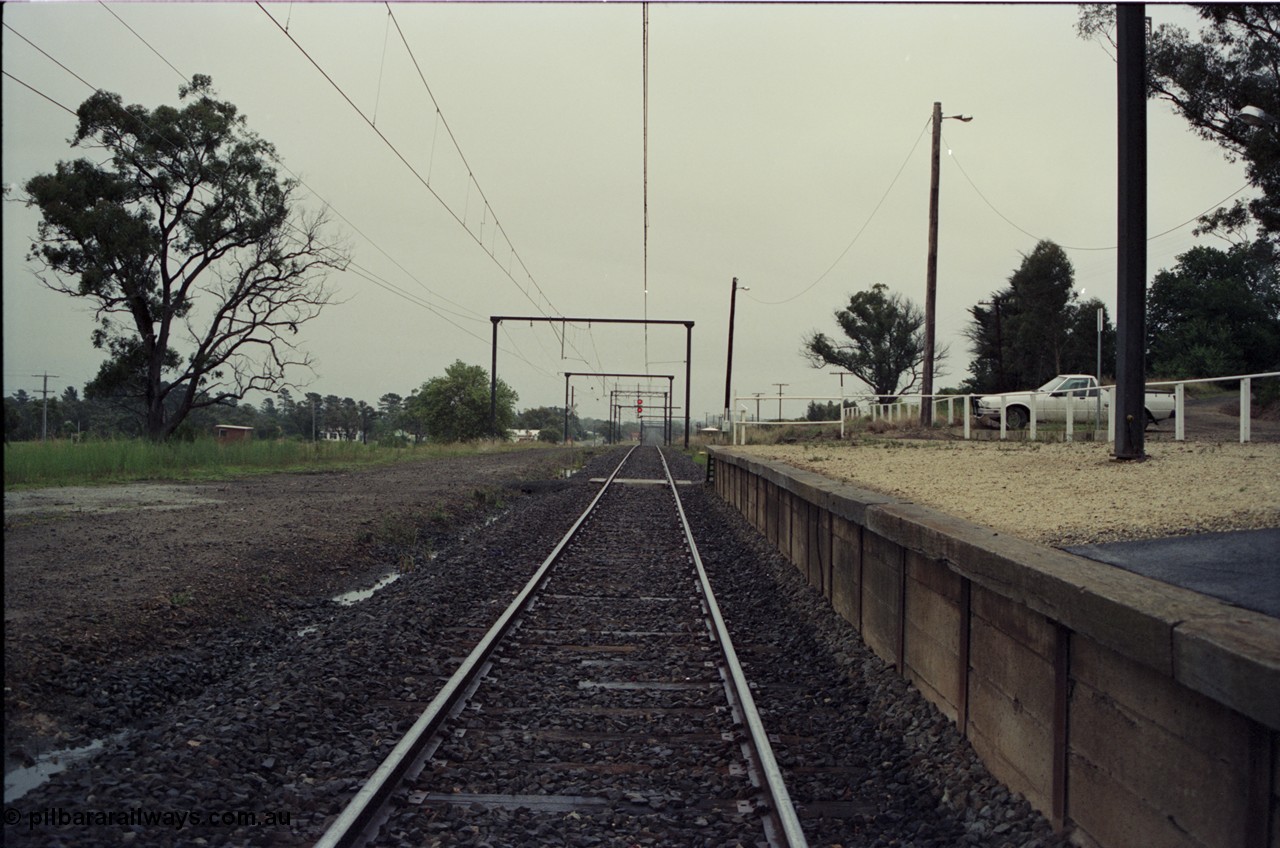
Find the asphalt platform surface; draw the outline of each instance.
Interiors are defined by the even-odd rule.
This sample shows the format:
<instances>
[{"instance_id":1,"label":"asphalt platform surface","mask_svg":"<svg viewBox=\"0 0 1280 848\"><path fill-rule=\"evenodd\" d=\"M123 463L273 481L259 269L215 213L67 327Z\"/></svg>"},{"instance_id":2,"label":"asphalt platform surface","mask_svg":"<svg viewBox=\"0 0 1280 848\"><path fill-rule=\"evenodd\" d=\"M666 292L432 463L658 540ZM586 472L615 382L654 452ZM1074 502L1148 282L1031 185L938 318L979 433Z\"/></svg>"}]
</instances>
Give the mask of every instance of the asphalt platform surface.
<instances>
[{"instance_id":1,"label":"asphalt platform surface","mask_svg":"<svg viewBox=\"0 0 1280 848\"><path fill-rule=\"evenodd\" d=\"M1280 528L1205 534L1148 540L1085 545L1066 547L1067 551L1223 600L1280 619Z\"/></svg>"}]
</instances>

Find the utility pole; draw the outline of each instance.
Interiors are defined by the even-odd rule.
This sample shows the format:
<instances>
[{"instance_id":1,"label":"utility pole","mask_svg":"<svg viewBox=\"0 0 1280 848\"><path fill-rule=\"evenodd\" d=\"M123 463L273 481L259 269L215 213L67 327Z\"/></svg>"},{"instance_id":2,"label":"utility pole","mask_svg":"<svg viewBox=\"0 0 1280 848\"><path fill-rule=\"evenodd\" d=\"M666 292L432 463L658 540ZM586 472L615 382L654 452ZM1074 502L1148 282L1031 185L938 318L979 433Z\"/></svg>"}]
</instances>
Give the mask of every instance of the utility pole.
<instances>
[{"instance_id":1,"label":"utility pole","mask_svg":"<svg viewBox=\"0 0 1280 848\"><path fill-rule=\"evenodd\" d=\"M52 377L57 379L60 375L49 375L47 372L41 375L30 375L34 378L39 377L43 377L43 387L41 391L43 398L42 425L42 442L47 439L48 396L49 392L48 387L48 380Z\"/></svg>"},{"instance_id":2,"label":"utility pole","mask_svg":"<svg viewBox=\"0 0 1280 848\"><path fill-rule=\"evenodd\" d=\"M740 287L743 291L749 291L748 287L738 285L738 280L735 276L732 280L731 298L728 328L728 344L724 408L726 417L731 416L731 379L733 354L736 300L736 294Z\"/></svg>"},{"instance_id":3,"label":"utility pole","mask_svg":"<svg viewBox=\"0 0 1280 848\"><path fill-rule=\"evenodd\" d=\"M761 392L753 392L756 402L756 412L755 419L757 422L760 421L760 399L764 393Z\"/></svg>"},{"instance_id":4,"label":"utility pole","mask_svg":"<svg viewBox=\"0 0 1280 848\"><path fill-rule=\"evenodd\" d=\"M778 419L780 422L782 419L782 402L783 396L782 389L790 384L782 383L772 383L769 385L774 385L778 387L778 402L779 406Z\"/></svg>"},{"instance_id":5,"label":"utility pole","mask_svg":"<svg viewBox=\"0 0 1280 848\"><path fill-rule=\"evenodd\" d=\"M1140 460L1145 458L1145 364L1144 360L1147 212L1147 132L1146 128L1145 5L1141 3L1122 3L1117 6L1118 211L1117 321L1118 332L1115 397L1112 404L1116 426L1114 456L1119 460Z\"/></svg>"},{"instance_id":6,"label":"utility pole","mask_svg":"<svg viewBox=\"0 0 1280 848\"><path fill-rule=\"evenodd\" d=\"M827 373L838 376L840 381L841 394L840 405L840 415L843 420L845 412L846 397L844 391L844 379L846 376L855 377L855 375L848 371L828 372Z\"/></svg>"},{"instance_id":7,"label":"utility pole","mask_svg":"<svg viewBox=\"0 0 1280 848\"><path fill-rule=\"evenodd\" d=\"M941 102L935 102L933 107L931 175L929 196L928 241L925 316L924 369L922 381L922 401L920 413L920 424L925 427L932 426L932 405L928 397L933 392L933 368L935 352L935 320L938 219L941 124Z\"/></svg>"},{"instance_id":8,"label":"utility pole","mask_svg":"<svg viewBox=\"0 0 1280 848\"><path fill-rule=\"evenodd\" d=\"M932 128L932 147L929 216L925 316L924 367L922 382L921 426L932 426L933 412L932 403L935 349L935 333L938 219L941 125L943 118L940 102L934 102ZM965 122L973 120L970 116L957 115L948 117Z\"/></svg>"}]
</instances>

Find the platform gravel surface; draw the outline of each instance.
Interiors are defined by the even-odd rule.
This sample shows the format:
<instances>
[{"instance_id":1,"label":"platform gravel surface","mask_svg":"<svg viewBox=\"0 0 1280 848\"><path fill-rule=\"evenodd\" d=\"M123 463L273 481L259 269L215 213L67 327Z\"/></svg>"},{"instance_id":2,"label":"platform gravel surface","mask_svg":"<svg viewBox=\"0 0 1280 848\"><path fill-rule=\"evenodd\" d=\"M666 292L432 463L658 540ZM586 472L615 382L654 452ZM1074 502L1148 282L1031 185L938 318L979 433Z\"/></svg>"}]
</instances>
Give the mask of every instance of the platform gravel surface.
<instances>
[{"instance_id":1,"label":"platform gravel surface","mask_svg":"<svg viewBox=\"0 0 1280 848\"><path fill-rule=\"evenodd\" d=\"M1023 443L916 441L900 440L849 444L822 442L799 445L749 446L747 452L935 509L1011 535L1055 546L1150 538L1206 532L1280 527L1280 444L1149 444L1146 461L1124 462L1113 459L1108 445L1092 443L1027 444Z\"/></svg>"}]
</instances>

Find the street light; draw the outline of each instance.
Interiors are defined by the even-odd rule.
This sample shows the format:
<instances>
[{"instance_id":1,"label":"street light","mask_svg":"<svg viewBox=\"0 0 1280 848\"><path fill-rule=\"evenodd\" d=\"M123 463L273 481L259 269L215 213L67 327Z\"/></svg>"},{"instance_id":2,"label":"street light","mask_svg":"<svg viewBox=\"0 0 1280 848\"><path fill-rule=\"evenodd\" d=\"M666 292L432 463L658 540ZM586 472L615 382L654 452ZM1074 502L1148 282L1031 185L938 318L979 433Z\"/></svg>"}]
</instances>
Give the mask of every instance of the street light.
<instances>
[{"instance_id":1,"label":"street light","mask_svg":"<svg viewBox=\"0 0 1280 848\"><path fill-rule=\"evenodd\" d=\"M1252 126L1265 128L1269 127L1275 129L1280 128L1280 120L1274 117L1262 109L1252 105L1247 105L1240 110L1239 117L1243 122Z\"/></svg>"},{"instance_id":2,"label":"street light","mask_svg":"<svg viewBox=\"0 0 1280 848\"><path fill-rule=\"evenodd\" d=\"M731 421L731 378L736 304L736 294L738 290L749 291L749 287L739 285L738 280L735 276L732 280L731 298L728 328L728 346L726 372L726 381L724 407L726 421Z\"/></svg>"},{"instance_id":3,"label":"street light","mask_svg":"<svg viewBox=\"0 0 1280 848\"><path fill-rule=\"evenodd\" d=\"M941 102L935 102L933 113L931 184L930 189L929 233L926 288L924 370L922 384L921 425L927 427L932 425L933 413L932 403L935 348L935 315L937 260L938 203L939 187L941 123L944 118L941 112ZM954 115L945 117L966 122L972 121L972 116Z\"/></svg>"}]
</instances>

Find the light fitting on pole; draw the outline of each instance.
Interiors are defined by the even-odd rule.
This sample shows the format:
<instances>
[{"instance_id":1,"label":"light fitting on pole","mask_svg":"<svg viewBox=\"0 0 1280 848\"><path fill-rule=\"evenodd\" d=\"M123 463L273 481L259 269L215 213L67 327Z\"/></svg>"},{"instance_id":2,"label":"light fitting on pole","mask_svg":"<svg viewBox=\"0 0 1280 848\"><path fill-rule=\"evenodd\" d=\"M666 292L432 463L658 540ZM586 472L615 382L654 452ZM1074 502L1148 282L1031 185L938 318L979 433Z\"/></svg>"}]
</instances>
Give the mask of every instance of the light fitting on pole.
<instances>
[{"instance_id":1,"label":"light fitting on pole","mask_svg":"<svg viewBox=\"0 0 1280 848\"><path fill-rule=\"evenodd\" d=\"M1251 126L1262 127L1280 128L1280 120L1274 117L1262 109L1252 105L1247 105L1240 110L1239 115L1240 120Z\"/></svg>"}]
</instances>

